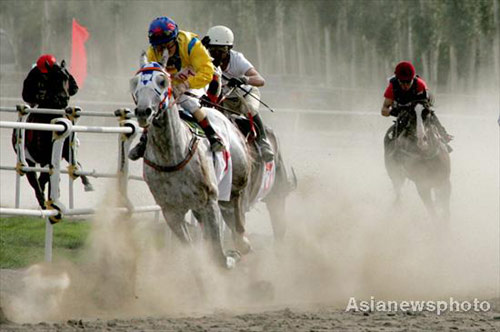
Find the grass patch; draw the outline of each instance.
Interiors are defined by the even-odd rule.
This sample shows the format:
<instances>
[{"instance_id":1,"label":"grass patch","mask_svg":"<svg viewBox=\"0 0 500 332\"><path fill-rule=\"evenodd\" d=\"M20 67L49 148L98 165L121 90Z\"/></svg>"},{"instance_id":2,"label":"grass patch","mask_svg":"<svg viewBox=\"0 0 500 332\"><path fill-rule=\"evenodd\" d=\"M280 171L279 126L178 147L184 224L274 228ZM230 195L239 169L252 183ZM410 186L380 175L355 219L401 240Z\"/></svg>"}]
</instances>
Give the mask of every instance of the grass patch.
<instances>
[{"instance_id":1,"label":"grass patch","mask_svg":"<svg viewBox=\"0 0 500 332\"><path fill-rule=\"evenodd\" d=\"M45 226L45 220L40 218L22 217L13 217L11 218L0 218L0 268L22 268L44 260ZM53 226L53 259L61 258L73 261L79 261L81 258L81 250L90 231L90 223L86 222L69 220L64 220Z\"/></svg>"}]
</instances>

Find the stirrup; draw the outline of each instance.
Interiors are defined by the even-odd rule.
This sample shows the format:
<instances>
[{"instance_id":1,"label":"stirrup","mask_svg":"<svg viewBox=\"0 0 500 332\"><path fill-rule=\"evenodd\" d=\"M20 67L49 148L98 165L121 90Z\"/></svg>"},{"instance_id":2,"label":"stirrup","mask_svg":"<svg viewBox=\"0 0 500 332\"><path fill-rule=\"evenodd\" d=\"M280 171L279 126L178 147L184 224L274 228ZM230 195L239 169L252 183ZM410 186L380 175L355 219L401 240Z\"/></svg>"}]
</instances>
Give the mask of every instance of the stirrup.
<instances>
[{"instance_id":1,"label":"stirrup","mask_svg":"<svg viewBox=\"0 0 500 332\"><path fill-rule=\"evenodd\" d=\"M223 142L220 138L215 135L211 137L209 137L210 145L212 152L219 152L224 150L225 148L225 146Z\"/></svg>"}]
</instances>

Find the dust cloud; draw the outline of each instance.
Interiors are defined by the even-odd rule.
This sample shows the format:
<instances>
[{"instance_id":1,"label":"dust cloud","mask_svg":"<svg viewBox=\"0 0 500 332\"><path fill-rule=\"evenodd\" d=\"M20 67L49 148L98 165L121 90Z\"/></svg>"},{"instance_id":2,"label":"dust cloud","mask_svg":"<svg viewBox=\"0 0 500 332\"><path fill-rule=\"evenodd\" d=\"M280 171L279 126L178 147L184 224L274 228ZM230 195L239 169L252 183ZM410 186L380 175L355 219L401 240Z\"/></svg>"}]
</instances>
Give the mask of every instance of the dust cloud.
<instances>
[{"instance_id":1,"label":"dust cloud","mask_svg":"<svg viewBox=\"0 0 500 332\"><path fill-rule=\"evenodd\" d=\"M333 132L309 130L315 121L313 115L303 116L295 132L282 132L282 145L288 165L295 169L300 184L287 201L287 235L282 243L274 243L270 229L269 218L262 204L248 214L247 227L255 251L243 259L234 271L223 271L216 267L200 243L188 250L179 246L170 236L165 221L155 222L149 217L127 217L113 213L109 208L117 203L114 181L107 182L98 215L92 219L92 229L85 251L85 261L78 265L57 261L51 265L40 264L25 271L25 285L16 300L3 308L8 318L18 322L48 321L75 318L122 318L169 315L200 315L220 310L231 312L252 312L271 308L332 306L341 309L345 307L349 298L392 300L491 299L498 296L499 257L498 126L493 112L478 116L448 116L444 110L441 120L456 138L453 143L451 217L449 223L430 219L411 182L403 187L403 202L395 207L391 183L384 169L382 136L391 121L374 114L361 114L345 117L332 115L330 121L343 130ZM152 204L145 187L138 184L131 187L130 194L134 203ZM267 120L278 127L278 117L267 116ZM287 117L298 116L290 112Z\"/></svg>"}]
</instances>

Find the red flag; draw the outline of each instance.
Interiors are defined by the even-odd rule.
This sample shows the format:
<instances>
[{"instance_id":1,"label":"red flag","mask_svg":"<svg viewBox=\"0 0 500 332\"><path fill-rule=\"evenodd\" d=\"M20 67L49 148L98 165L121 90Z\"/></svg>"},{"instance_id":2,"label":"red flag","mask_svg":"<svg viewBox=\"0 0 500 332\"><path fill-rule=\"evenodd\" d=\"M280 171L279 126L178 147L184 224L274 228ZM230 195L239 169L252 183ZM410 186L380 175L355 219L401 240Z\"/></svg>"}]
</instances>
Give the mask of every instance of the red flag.
<instances>
[{"instance_id":1,"label":"red flag","mask_svg":"<svg viewBox=\"0 0 500 332\"><path fill-rule=\"evenodd\" d=\"M74 77L79 87L82 88L87 75L87 59L85 47L85 42L89 39L90 35L86 28L78 23L75 18L73 19L72 26L72 51L70 67L70 72Z\"/></svg>"}]
</instances>

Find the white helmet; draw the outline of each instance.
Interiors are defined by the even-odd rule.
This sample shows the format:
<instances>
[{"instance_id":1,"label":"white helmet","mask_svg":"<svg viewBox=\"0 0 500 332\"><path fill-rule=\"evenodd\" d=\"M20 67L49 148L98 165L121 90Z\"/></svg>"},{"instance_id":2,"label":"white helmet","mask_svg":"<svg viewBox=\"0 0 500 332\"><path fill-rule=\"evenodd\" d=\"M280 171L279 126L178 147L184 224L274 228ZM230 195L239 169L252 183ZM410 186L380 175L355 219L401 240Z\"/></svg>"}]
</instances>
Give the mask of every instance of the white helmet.
<instances>
[{"instance_id":1,"label":"white helmet","mask_svg":"<svg viewBox=\"0 0 500 332\"><path fill-rule=\"evenodd\" d=\"M220 26L214 26L210 28L207 32L206 36L210 37L209 44L210 45L234 46L233 45L234 37L232 30L224 26L218 25Z\"/></svg>"}]
</instances>

